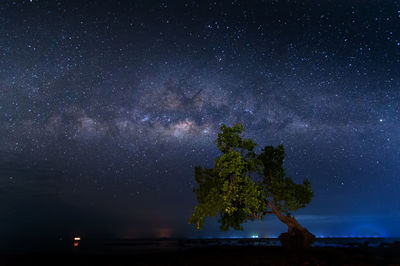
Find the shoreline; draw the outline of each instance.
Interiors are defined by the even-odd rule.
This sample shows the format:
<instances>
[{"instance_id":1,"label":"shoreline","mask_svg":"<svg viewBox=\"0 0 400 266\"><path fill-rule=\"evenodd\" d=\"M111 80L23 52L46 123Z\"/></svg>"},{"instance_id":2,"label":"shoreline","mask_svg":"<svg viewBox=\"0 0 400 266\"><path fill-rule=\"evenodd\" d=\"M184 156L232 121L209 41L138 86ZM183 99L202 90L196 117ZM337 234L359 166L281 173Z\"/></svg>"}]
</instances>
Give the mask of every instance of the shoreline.
<instances>
[{"instance_id":1,"label":"shoreline","mask_svg":"<svg viewBox=\"0 0 400 266\"><path fill-rule=\"evenodd\" d=\"M106 253L101 250L83 250L63 251L10 254L1 254L0 265L217 265L292 265L296 264L317 265L341 265L345 264L356 265L400 265L400 245L395 245L384 247L370 247L366 246L342 248L340 247L314 247L308 250L300 252L292 252L277 246L227 246L199 247L195 247L177 250L163 250L151 249L133 252L130 249L114 251L110 250Z\"/></svg>"}]
</instances>

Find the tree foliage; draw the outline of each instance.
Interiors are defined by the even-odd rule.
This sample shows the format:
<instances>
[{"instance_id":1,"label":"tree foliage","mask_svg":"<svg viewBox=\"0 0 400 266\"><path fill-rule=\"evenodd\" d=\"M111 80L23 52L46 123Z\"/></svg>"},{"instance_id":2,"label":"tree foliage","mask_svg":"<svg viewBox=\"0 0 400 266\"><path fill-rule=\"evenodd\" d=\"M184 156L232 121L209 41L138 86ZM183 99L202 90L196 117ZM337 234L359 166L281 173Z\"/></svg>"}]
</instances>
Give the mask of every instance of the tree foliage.
<instances>
[{"instance_id":1,"label":"tree foliage","mask_svg":"<svg viewBox=\"0 0 400 266\"><path fill-rule=\"evenodd\" d=\"M219 217L222 231L231 228L238 230L243 229L242 224L248 220L263 219L266 214L271 212L268 208L268 203L273 204L277 210L288 215L290 211L295 211L306 206L311 200L313 196L310 182L306 179L300 184L296 184L290 177L286 176L283 166L284 154L284 148L281 144L277 147L267 146L258 154L254 151L257 145L252 139L244 139L241 134L245 131L243 124L237 124L232 127L221 126L216 143L222 155L215 159L214 168L203 168L199 166L195 167L195 179L199 186L193 189L197 197L198 203L189 221L192 224L196 224L198 229L202 228L204 221L206 217Z\"/></svg>"}]
</instances>

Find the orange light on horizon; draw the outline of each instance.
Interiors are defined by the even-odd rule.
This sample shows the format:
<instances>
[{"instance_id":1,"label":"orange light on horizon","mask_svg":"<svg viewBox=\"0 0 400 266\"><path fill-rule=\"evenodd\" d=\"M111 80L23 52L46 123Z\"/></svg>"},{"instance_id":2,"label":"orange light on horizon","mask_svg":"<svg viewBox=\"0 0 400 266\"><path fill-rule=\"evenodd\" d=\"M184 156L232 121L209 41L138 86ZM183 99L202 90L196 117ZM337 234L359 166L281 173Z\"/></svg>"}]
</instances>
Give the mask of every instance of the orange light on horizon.
<instances>
[{"instance_id":1,"label":"orange light on horizon","mask_svg":"<svg viewBox=\"0 0 400 266\"><path fill-rule=\"evenodd\" d=\"M173 232L171 228L159 228L157 231L157 237L162 238L169 238L171 237Z\"/></svg>"}]
</instances>

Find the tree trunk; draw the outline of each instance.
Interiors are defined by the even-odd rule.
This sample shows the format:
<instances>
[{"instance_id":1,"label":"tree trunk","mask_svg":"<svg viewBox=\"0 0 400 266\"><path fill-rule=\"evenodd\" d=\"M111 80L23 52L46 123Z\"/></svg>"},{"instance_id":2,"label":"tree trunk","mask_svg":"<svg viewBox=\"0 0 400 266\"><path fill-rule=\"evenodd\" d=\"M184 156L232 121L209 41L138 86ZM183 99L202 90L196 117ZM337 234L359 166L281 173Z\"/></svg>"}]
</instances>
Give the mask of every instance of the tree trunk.
<instances>
[{"instance_id":1,"label":"tree trunk","mask_svg":"<svg viewBox=\"0 0 400 266\"><path fill-rule=\"evenodd\" d=\"M289 215L285 216L270 202L266 201L267 205L271 208L272 213L276 215L281 222L285 223L288 227L288 233L283 233L278 237L283 247L294 250L302 249L306 249L311 247L315 240L315 236L311 233L305 228L301 226L295 218Z\"/></svg>"}]
</instances>

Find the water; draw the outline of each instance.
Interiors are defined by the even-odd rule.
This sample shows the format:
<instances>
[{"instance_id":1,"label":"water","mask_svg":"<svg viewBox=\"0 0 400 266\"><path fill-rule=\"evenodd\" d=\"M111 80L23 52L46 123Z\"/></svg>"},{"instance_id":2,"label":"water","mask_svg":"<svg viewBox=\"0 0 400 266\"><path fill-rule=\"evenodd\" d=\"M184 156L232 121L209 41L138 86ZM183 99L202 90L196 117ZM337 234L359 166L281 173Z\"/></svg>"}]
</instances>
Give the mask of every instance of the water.
<instances>
[{"instance_id":1,"label":"water","mask_svg":"<svg viewBox=\"0 0 400 266\"><path fill-rule=\"evenodd\" d=\"M389 238L367 237L338 237L334 238L317 238L313 246L316 247L354 247L362 245L367 245L371 247L377 247L386 244L390 245L397 241L400 241L400 238ZM199 247L204 246L227 245L236 246L282 246L278 238L240 238L234 239L230 238L228 239L187 239L183 241L184 245L187 246Z\"/></svg>"},{"instance_id":2,"label":"water","mask_svg":"<svg viewBox=\"0 0 400 266\"><path fill-rule=\"evenodd\" d=\"M224 246L241 246L245 247L280 246L279 238L205 238L201 239L179 238L166 238L164 239L82 239L77 247L73 247L73 239L59 241L56 243L45 243L41 241L37 241L35 245L30 247L4 248L0 249L0 253L8 253L10 252L23 253L27 251L39 252L54 251L66 251L109 254L120 253L142 253L164 251L175 251L186 250L194 248L202 248ZM387 247L393 245L399 245L400 238L384 238L368 237L360 238L349 237L347 238L317 238L313 246L316 247L339 247L343 248L354 247Z\"/></svg>"},{"instance_id":3,"label":"water","mask_svg":"<svg viewBox=\"0 0 400 266\"><path fill-rule=\"evenodd\" d=\"M220 246L281 246L280 242L278 238L216 238L194 239L189 239L135 239L115 240L104 244L113 249L153 250L181 250L193 248L200 248ZM316 247L341 247L345 248L350 247L380 247L389 246L398 241L400 242L400 238L384 238L370 237L360 238L350 237L348 238L317 238L313 246Z\"/></svg>"}]
</instances>

